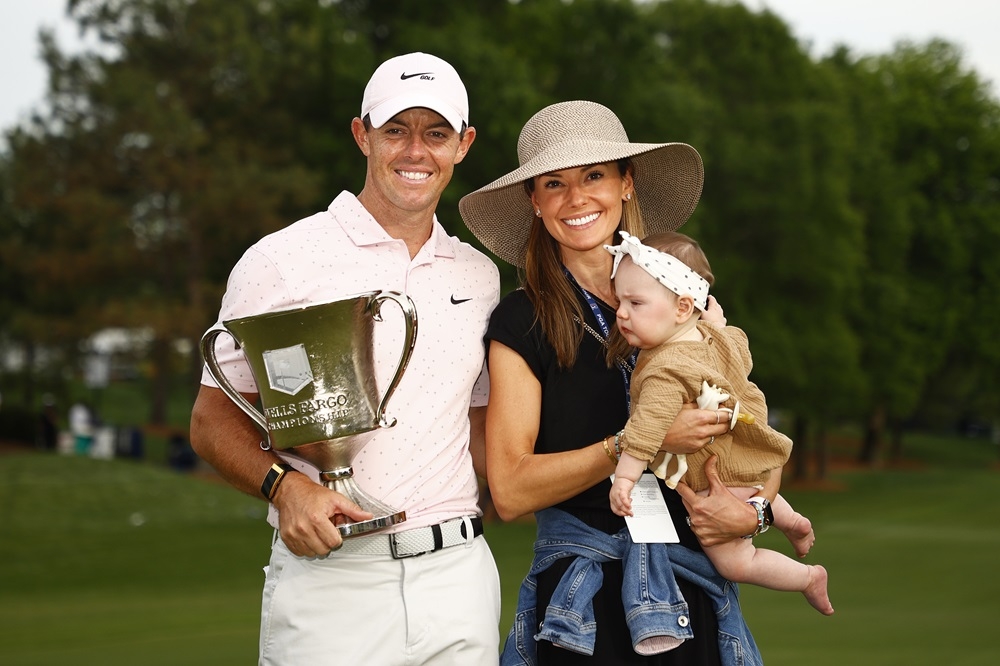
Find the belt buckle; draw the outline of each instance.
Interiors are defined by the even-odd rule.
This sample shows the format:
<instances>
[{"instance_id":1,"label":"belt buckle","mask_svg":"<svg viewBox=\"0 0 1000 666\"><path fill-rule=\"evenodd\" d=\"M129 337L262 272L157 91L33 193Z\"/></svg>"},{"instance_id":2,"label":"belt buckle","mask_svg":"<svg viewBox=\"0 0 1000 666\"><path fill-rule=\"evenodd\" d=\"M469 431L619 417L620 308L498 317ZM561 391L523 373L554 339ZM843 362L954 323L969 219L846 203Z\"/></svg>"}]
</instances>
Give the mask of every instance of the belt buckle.
<instances>
[{"instance_id":1,"label":"belt buckle","mask_svg":"<svg viewBox=\"0 0 1000 666\"><path fill-rule=\"evenodd\" d=\"M397 560L411 558L420 556L428 552L433 552L431 551L424 551L400 554L397 549L397 533L388 535L390 547L390 550L392 558Z\"/></svg>"}]
</instances>

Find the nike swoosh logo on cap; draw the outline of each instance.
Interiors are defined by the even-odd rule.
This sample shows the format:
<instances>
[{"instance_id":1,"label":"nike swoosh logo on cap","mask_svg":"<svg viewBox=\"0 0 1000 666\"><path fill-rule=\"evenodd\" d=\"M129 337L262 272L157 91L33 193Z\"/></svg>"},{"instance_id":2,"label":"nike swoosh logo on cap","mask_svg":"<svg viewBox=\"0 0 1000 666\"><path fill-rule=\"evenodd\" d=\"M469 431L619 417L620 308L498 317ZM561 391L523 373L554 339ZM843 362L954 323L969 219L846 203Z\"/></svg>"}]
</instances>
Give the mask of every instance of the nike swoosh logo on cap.
<instances>
[{"instance_id":1,"label":"nike swoosh logo on cap","mask_svg":"<svg viewBox=\"0 0 1000 666\"><path fill-rule=\"evenodd\" d=\"M450 301L452 304L457 305L471 300L471 298L458 299L453 295L452 294Z\"/></svg>"},{"instance_id":2,"label":"nike swoosh logo on cap","mask_svg":"<svg viewBox=\"0 0 1000 666\"><path fill-rule=\"evenodd\" d=\"M406 74L405 72L400 75L400 80L406 80L415 77L429 75L433 74L433 72L422 72L410 74Z\"/></svg>"}]
</instances>

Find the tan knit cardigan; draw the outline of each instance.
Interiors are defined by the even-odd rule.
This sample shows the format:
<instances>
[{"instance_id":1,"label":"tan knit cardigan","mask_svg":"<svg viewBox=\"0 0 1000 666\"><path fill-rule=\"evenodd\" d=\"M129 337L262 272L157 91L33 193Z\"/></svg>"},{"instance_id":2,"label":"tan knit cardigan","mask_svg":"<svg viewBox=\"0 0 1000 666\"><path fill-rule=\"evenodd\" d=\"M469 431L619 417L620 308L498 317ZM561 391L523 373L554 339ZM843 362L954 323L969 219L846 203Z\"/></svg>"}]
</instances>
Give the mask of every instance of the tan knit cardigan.
<instances>
[{"instance_id":1,"label":"tan knit cardigan","mask_svg":"<svg viewBox=\"0 0 1000 666\"><path fill-rule=\"evenodd\" d=\"M791 440L768 425L765 396L749 378L752 362L747 336L741 329L729 326L722 328L700 321L697 326L705 339L701 341L683 341L666 343L655 348L641 351L631 381L632 412L622 437L623 450L650 463L660 448L663 439L684 402L694 402L701 391L703 380L718 387L731 397L722 406L733 408L738 399L741 411L754 415L756 423L749 425L739 421L730 433L717 437L712 444L687 457L688 471L682 480L696 491L707 489L708 483L703 464L712 455L719 455L718 468L722 482L727 486L748 487L762 485L769 477L769 471L787 463L792 445ZM676 461L671 461L667 476L676 471Z\"/></svg>"}]
</instances>

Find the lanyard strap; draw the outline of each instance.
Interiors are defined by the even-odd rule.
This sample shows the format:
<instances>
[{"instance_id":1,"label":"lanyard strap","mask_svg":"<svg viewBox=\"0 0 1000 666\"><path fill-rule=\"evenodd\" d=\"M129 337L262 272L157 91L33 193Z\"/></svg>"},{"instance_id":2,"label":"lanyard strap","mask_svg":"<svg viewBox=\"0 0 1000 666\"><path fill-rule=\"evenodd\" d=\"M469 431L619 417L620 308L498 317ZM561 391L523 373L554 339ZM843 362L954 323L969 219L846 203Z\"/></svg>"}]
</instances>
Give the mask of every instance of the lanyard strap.
<instances>
[{"instance_id":1,"label":"lanyard strap","mask_svg":"<svg viewBox=\"0 0 1000 666\"><path fill-rule=\"evenodd\" d=\"M569 271L564 266L563 270L570 281L580 290L591 309L600 327L606 341L610 335L610 328L594 297L585 289L581 287Z\"/></svg>"},{"instance_id":2,"label":"lanyard strap","mask_svg":"<svg viewBox=\"0 0 1000 666\"><path fill-rule=\"evenodd\" d=\"M603 334L603 341L605 348L610 334L610 327L595 298L577 282L568 269L564 266L563 271L567 278L583 295L594 315ZM631 414L630 380L632 371L636 364L638 352L634 350L630 357L616 364L622 376L624 385L627 413ZM589 328L583 321L584 328Z\"/></svg>"}]
</instances>

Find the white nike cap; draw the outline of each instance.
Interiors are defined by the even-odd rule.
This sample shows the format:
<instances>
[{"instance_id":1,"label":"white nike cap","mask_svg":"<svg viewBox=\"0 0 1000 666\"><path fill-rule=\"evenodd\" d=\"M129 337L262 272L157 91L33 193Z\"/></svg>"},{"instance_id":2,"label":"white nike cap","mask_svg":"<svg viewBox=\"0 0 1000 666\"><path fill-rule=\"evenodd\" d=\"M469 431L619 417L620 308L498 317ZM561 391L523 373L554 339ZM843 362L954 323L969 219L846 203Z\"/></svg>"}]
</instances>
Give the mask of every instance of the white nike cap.
<instances>
[{"instance_id":1,"label":"white nike cap","mask_svg":"<svg viewBox=\"0 0 1000 666\"><path fill-rule=\"evenodd\" d=\"M372 126L378 128L398 113L410 108L421 107L430 109L440 114L459 133L468 123L469 110L467 91L456 70L448 62L429 54L416 52L391 58L380 65L373 74L365 88L361 111L361 118L368 116Z\"/></svg>"}]
</instances>

